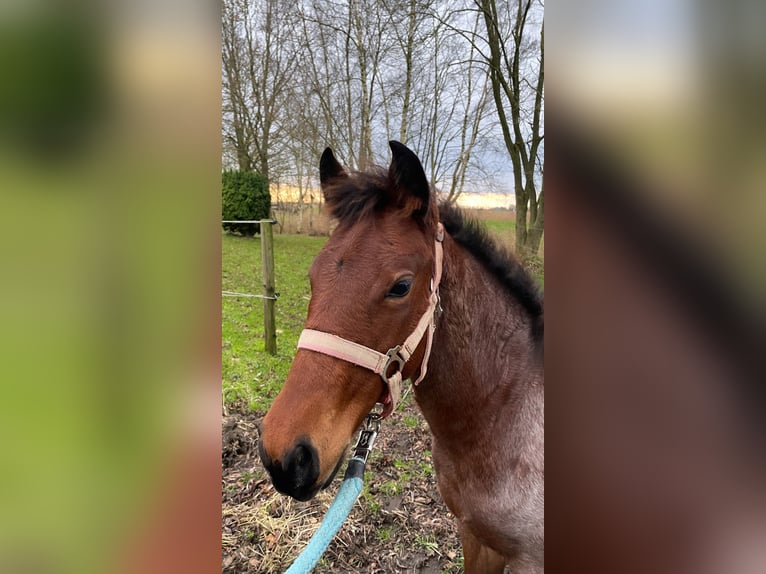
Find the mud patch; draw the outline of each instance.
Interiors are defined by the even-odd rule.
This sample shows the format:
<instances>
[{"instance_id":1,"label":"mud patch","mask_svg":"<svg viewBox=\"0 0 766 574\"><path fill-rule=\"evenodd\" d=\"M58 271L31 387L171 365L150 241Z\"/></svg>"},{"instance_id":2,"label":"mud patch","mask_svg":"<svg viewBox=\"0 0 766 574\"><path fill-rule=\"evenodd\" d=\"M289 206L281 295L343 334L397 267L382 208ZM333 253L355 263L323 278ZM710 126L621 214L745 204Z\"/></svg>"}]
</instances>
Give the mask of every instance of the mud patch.
<instances>
[{"instance_id":1,"label":"mud patch","mask_svg":"<svg viewBox=\"0 0 766 574\"><path fill-rule=\"evenodd\" d=\"M462 572L462 558L456 522L438 495L430 453L430 433L415 405L408 400L403 408L384 422L373 453L367 467L364 490L347 520L314 571L319 574L384 573L437 574ZM228 407L222 422L222 520L223 574L270 574L283 572L300 552L319 525L339 486L345 465L331 486L309 502L297 502L276 492L261 465L257 455L258 425L263 414L249 412L240 405Z\"/></svg>"}]
</instances>

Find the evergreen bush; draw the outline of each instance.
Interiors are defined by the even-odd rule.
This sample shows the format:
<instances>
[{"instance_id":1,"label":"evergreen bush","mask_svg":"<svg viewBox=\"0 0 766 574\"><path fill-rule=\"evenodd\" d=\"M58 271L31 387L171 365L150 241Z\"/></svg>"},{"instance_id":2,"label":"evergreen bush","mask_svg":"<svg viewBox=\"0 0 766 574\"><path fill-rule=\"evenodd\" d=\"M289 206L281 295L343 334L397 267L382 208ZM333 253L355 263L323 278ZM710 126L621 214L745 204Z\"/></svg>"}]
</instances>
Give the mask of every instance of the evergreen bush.
<instances>
[{"instance_id":1,"label":"evergreen bush","mask_svg":"<svg viewBox=\"0 0 766 574\"><path fill-rule=\"evenodd\" d=\"M270 218L270 196L268 182L262 175L252 171L226 170L222 172L222 220L256 220ZM232 233L238 233L244 236L252 236L260 231L258 223L241 224L233 223L223 223L223 229Z\"/></svg>"}]
</instances>

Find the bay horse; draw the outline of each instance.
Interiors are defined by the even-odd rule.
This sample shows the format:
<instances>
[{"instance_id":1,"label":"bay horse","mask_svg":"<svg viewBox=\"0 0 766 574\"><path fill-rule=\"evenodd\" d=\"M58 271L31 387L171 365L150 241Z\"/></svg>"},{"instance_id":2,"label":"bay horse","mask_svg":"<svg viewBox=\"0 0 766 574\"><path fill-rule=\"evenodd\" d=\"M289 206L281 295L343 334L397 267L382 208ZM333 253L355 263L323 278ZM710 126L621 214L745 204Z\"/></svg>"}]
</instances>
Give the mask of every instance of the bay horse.
<instances>
[{"instance_id":1,"label":"bay horse","mask_svg":"<svg viewBox=\"0 0 766 574\"><path fill-rule=\"evenodd\" d=\"M306 323L287 380L262 422L259 454L278 491L306 501L330 483L346 456L351 437L378 402L386 417L395 408L402 379L415 380L414 396L431 430L434 467L440 493L459 523L467 574L501 574L508 564L511 572L543 572L544 448L543 300L534 282L516 259L496 245L476 223L464 220L460 210L437 201L417 156L403 144L391 141L391 166L356 172L344 170L328 147L320 159L320 181L326 204L338 225L309 270L312 293Z\"/></svg>"}]
</instances>

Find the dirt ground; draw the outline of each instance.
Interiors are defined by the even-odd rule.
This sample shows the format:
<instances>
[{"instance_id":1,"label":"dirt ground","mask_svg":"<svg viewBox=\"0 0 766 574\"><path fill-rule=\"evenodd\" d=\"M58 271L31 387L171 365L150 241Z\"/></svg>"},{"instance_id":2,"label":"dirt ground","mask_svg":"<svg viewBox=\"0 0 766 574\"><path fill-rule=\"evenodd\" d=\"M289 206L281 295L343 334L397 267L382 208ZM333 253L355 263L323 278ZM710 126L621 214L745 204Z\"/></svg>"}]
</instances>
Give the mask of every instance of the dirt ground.
<instances>
[{"instance_id":1,"label":"dirt ground","mask_svg":"<svg viewBox=\"0 0 766 574\"><path fill-rule=\"evenodd\" d=\"M316 573L396 573L433 574L462 572L462 554L457 533L457 523L440 498L436 485L430 454L430 436L427 426L412 401L408 400L396 413L384 421L367 468L364 490L347 520L315 569ZM223 573L271 574L285 571L319 525L340 484L345 464L331 486L309 502L297 502L275 491L261 465L257 455L258 423L263 414L250 412L239 405L227 407L223 417L222 495Z\"/></svg>"}]
</instances>

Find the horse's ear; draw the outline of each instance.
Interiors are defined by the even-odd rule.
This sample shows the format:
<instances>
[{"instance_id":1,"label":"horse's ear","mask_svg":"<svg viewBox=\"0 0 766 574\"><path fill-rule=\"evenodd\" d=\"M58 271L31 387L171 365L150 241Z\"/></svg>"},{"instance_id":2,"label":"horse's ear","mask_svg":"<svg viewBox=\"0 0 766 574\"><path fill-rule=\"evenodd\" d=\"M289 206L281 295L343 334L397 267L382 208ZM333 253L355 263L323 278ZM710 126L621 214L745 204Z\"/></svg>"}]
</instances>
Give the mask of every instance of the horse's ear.
<instances>
[{"instance_id":1,"label":"horse's ear","mask_svg":"<svg viewBox=\"0 0 766 574\"><path fill-rule=\"evenodd\" d=\"M428 209L430 193L430 187L422 165L417 155L404 145L397 141L391 140L389 144L392 152L392 159L389 169L389 176L400 196L396 198L399 205L409 207L415 215L424 215Z\"/></svg>"},{"instance_id":2,"label":"horse's ear","mask_svg":"<svg viewBox=\"0 0 766 574\"><path fill-rule=\"evenodd\" d=\"M348 176L335 157L331 148L327 147L322 154L320 161L320 184L323 189L325 187L334 179Z\"/></svg>"}]
</instances>

